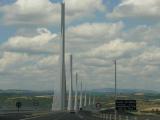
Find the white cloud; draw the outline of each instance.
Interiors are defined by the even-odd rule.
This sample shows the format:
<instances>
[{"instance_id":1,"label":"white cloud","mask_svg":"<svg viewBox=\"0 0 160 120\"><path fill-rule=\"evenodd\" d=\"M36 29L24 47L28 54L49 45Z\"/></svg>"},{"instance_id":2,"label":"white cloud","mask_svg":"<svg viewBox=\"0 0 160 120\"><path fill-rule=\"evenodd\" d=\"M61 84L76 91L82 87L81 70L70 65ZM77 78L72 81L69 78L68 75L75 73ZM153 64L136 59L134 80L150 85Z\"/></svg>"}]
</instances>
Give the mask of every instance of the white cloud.
<instances>
[{"instance_id":1,"label":"white cloud","mask_svg":"<svg viewBox=\"0 0 160 120\"><path fill-rule=\"evenodd\" d=\"M159 32L160 30L160 26L156 24L156 25L151 26L143 25L136 26L135 28L128 30L129 31L125 33L123 37L126 39L132 39L132 41L138 41L136 42L140 41L139 42L143 41L154 45L158 45L159 43L160 36Z\"/></svg>"},{"instance_id":2,"label":"white cloud","mask_svg":"<svg viewBox=\"0 0 160 120\"><path fill-rule=\"evenodd\" d=\"M50 53L57 53L59 49L59 45L56 43L58 40L57 34L53 34L48 30L44 28L38 28L37 31L37 35L31 36L16 36L9 38L9 40L2 44L1 49L6 50L13 51L17 51L18 53L18 51L34 53L44 53L42 52L47 53L47 52Z\"/></svg>"},{"instance_id":3,"label":"white cloud","mask_svg":"<svg viewBox=\"0 0 160 120\"><path fill-rule=\"evenodd\" d=\"M75 53L80 52L84 53L85 52L93 48L94 48L114 39L121 37L124 26L125 25L121 22L111 23L102 23L98 22L100 23L84 23L76 26L72 26L67 29L66 33L67 49L69 49L69 51L71 51Z\"/></svg>"},{"instance_id":4,"label":"white cloud","mask_svg":"<svg viewBox=\"0 0 160 120\"><path fill-rule=\"evenodd\" d=\"M7 5L1 6L0 11L1 12L3 13L3 22L8 25L16 24L33 25L48 25L60 23L60 14L61 12L60 7L60 3L53 3L49 0L17 0L15 3ZM73 0L66 0L66 18L70 21L77 19L80 19L84 17L92 16L94 15L96 11L103 11L105 10L105 6L103 5L102 0L86 0L82 2L83 1ZM93 3L94 3L91 7L87 7Z\"/></svg>"},{"instance_id":5,"label":"white cloud","mask_svg":"<svg viewBox=\"0 0 160 120\"><path fill-rule=\"evenodd\" d=\"M4 16L3 20L5 24L32 24L32 25L36 24L40 25L40 24L57 23L59 19L60 21L59 9L59 5L55 3L53 4L48 0L18 0L14 3L9 5L2 6L0 10L1 11L3 12Z\"/></svg>"},{"instance_id":6,"label":"white cloud","mask_svg":"<svg viewBox=\"0 0 160 120\"><path fill-rule=\"evenodd\" d=\"M96 57L109 58L117 58L125 54L125 53L129 53L143 48L145 47L145 43L142 42L142 43L131 42L122 40L123 39L115 39L117 40L110 41L110 42L100 46L92 50L88 53L86 54L92 57L94 56L94 57L98 56Z\"/></svg>"},{"instance_id":7,"label":"white cloud","mask_svg":"<svg viewBox=\"0 0 160 120\"><path fill-rule=\"evenodd\" d=\"M29 55L25 53L24 54L20 53L10 52L4 52L0 59L0 69L1 89L9 89L7 88L14 89L29 89L40 90L39 87L43 90L53 89L53 83L57 81L57 69L52 69L57 67L54 66L57 64L57 56L45 56L33 55ZM48 58L49 60L50 58L54 61L48 60L44 60ZM50 64L50 68L49 66Z\"/></svg>"},{"instance_id":8,"label":"white cloud","mask_svg":"<svg viewBox=\"0 0 160 120\"><path fill-rule=\"evenodd\" d=\"M66 49L68 55L68 52L73 54L73 63L74 71L78 72L80 79L83 79L86 85L91 87L88 88L112 87L114 84L113 80L114 70L114 65L113 60L117 58L118 77L120 81L119 86L123 88L127 86L140 88L146 85L144 84L140 84L145 82L146 79L151 79L153 84L158 83L153 80L157 80L159 76L158 70L160 69L159 64L160 57L159 52L159 46L154 42L159 43L159 26L138 26L134 28L127 30L125 28L124 23L120 22L112 23L87 23L89 22L74 26L68 28L66 32ZM58 57L59 41L58 35L53 33L45 28L37 28L31 35L24 30L18 35L9 38L8 40L1 44L0 63L0 79L6 80L8 82L2 82L1 86L6 85L16 88L17 84L24 88L29 89L38 89L43 86L46 89L53 89L53 83L58 81L59 77ZM68 57L66 60L66 70L68 71L69 67ZM42 52L44 54L38 54ZM100 85L98 83L104 83ZM23 36L23 31L25 33Z\"/></svg>"},{"instance_id":9,"label":"white cloud","mask_svg":"<svg viewBox=\"0 0 160 120\"><path fill-rule=\"evenodd\" d=\"M67 33L69 38L73 38L73 37L78 39L79 37L81 42L82 41L83 37L86 42L88 41L92 41L91 42L95 41L95 40L99 42L103 39L103 40L108 38L111 39L115 38L115 36L118 37L118 34L119 36L124 26L125 25L121 22L116 22L118 23L83 23L83 24L71 27L68 28ZM73 39L73 41L75 40L77 39Z\"/></svg>"},{"instance_id":10,"label":"white cloud","mask_svg":"<svg viewBox=\"0 0 160 120\"><path fill-rule=\"evenodd\" d=\"M52 66L58 66L59 64L59 55L48 55L50 56L45 56L40 60L38 61L36 65L37 65L37 68L45 69L50 70L54 67Z\"/></svg>"},{"instance_id":11,"label":"white cloud","mask_svg":"<svg viewBox=\"0 0 160 120\"><path fill-rule=\"evenodd\" d=\"M21 61L25 60L27 56L26 55L20 56L18 55L20 54L12 54L9 52L4 52L2 58L0 59L0 63L1 69L4 69L8 66L17 62L17 61Z\"/></svg>"},{"instance_id":12,"label":"white cloud","mask_svg":"<svg viewBox=\"0 0 160 120\"><path fill-rule=\"evenodd\" d=\"M4 52L1 57L0 62L0 67L1 71L6 71L4 70L11 71L19 69L18 68L23 66L24 65L28 65L26 64L32 61L36 61L40 59L42 57L38 56L30 56L25 53L21 54L23 53L9 52Z\"/></svg>"},{"instance_id":13,"label":"white cloud","mask_svg":"<svg viewBox=\"0 0 160 120\"><path fill-rule=\"evenodd\" d=\"M152 19L153 18L155 18L160 17L159 13L160 9L160 1L158 0L144 0L146 1L140 0L122 0L122 2L117 6L113 9L113 12L108 14L107 17L115 18L132 17L145 17L149 18L148 17Z\"/></svg>"},{"instance_id":14,"label":"white cloud","mask_svg":"<svg viewBox=\"0 0 160 120\"><path fill-rule=\"evenodd\" d=\"M103 4L103 0L86 0L82 2L83 1L77 0L65 0L66 4L66 6L67 18L71 20L74 19L80 18L81 17L85 17L83 16L87 17L95 15L94 13L97 11L104 12L106 10L106 6Z\"/></svg>"},{"instance_id":15,"label":"white cloud","mask_svg":"<svg viewBox=\"0 0 160 120\"><path fill-rule=\"evenodd\" d=\"M143 63L150 65L154 65L152 66L156 65L155 66L159 64L160 66L160 61L159 63L160 57L160 51L159 53L160 49L160 48L155 47L151 47L151 48L146 49L143 53L138 56L137 59L142 63Z\"/></svg>"}]
</instances>

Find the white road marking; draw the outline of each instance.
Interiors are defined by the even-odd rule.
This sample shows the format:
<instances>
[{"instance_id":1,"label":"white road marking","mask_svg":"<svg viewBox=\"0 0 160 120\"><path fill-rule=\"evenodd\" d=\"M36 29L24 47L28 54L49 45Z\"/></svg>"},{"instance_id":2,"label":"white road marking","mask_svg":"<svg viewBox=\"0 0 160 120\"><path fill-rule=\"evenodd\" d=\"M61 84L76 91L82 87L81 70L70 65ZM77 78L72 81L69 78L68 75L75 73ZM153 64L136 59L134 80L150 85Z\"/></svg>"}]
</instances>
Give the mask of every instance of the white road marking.
<instances>
[{"instance_id":1,"label":"white road marking","mask_svg":"<svg viewBox=\"0 0 160 120\"><path fill-rule=\"evenodd\" d=\"M37 116L35 117L28 118L20 119L21 120L28 120L41 117L43 116Z\"/></svg>"}]
</instances>

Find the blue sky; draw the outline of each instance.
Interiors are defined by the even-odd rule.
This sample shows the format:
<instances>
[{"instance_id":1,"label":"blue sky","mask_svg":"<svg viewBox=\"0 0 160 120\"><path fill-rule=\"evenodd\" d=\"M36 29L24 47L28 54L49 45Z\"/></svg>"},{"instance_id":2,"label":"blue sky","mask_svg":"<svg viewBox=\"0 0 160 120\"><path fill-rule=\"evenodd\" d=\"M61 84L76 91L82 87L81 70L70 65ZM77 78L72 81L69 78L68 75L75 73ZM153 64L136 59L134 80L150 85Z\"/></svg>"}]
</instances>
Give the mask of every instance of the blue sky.
<instances>
[{"instance_id":1,"label":"blue sky","mask_svg":"<svg viewBox=\"0 0 160 120\"><path fill-rule=\"evenodd\" d=\"M16 29L22 26L13 26L15 25L7 26L6 26L2 24L0 24L0 34L4 35L2 36L0 41L2 41L2 42L7 39L10 37L8 36L12 36L16 34ZM104 13L101 13L97 12L96 17L93 19L88 18L87 21L90 22L105 22L106 20L104 16ZM15 3L16 0L4 0L0 1L0 2L2 5L6 5ZM106 6L107 4L112 6L113 7L108 7L111 11L116 4L117 2L117 0L116 0L113 2L107 2L104 0L103 2ZM75 23L74 20L72 24L74 25L82 23L86 21L86 19L80 19L82 20L77 20ZM56 3L60 3L64 0L50 0L51 2ZM47 26L47 28L51 30L53 32L58 32L58 30L53 29L52 26L50 27ZM3 17L3 13L0 13L0 16ZM23 26L23 27L27 27L25 26Z\"/></svg>"},{"instance_id":2,"label":"blue sky","mask_svg":"<svg viewBox=\"0 0 160 120\"><path fill-rule=\"evenodd\" d=\"M159 91L159 85L160 81L159 76L160 64L159 41L160 37L159 33L160 29L160 22L159 24L160 17L159 12L160 8L160 4L159 0L148 0L144 1L134 0L87 0L83 1L75 0L65 0L66 6L66 60L67 80L69 80L69 76L68 72L69 68L69 54L73 54L74 62L74 73L78 71L80 78L89 89L109 87L108 88L114 87L114 76L113 78L114 71L113 60L117 58L118 64L118 88L125 88L150 89ZM29 89L36 90L45 89L43 90L53 89L53 85L57 83L59 78L58 73L59 68L58 63L59 59L58 58L60 49L60 0L33 0L0 0L0 50L1 48L0 57L0 89L6 89L10 88L17 89Z\"/></svg>"}]
</instances>

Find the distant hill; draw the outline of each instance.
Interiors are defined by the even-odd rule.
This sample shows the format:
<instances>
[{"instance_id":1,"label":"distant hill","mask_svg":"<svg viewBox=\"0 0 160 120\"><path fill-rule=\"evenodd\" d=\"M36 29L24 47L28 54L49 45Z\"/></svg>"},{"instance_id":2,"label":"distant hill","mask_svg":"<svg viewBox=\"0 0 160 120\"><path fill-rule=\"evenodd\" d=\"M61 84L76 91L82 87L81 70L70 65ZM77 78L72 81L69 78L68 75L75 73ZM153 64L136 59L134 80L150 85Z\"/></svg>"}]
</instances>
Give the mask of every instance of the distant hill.
<instances>
[{"instance_id":1,"label":"distant hill","mask_svg":"<svg viewBox=\"0 0 160 120\"><path fill-rule=\"evenodd\" d=\"M0 90L0 95L12 96L17 95L15 96L19 95L30 96L34 96L37 95L35 96L48 95L53 95L54 92L50 90L46 91L39 91L25 90L24 90L10 89L6 90Z\"/></svg>"},{"instance_id":2,"label":"distant hill","mask_svg":"<svg viewBox=\"0 0 160 120\"><path fill-rule=\"evenodd\" d=\"M51 96L55 93L51 90L43 91L39 91L25 90L9 89L7 90L0 90L0 95L7 96L18 96L16 95L21 96L44 96L48 95ZM144 94L148 93L155 94L159 94L159 92L151 90L134 89L133 89L117 89L118 94L119 93L126 94ZM104 88L100 89L94 89L88 92L90 92L103 94L107 94L105 93L109 94L107 95L114 94L115 90L114 88Z\"/></svg>"},{"instance_id":3,"label":"distant hill","mask_svg":"<svg viewBox=\"0 0 160 120\"><path fill-rule=\"evenodd\" d=\"M159 93L159 92L151 90L135 89L117 89L118 94L119 93L123 93L126 94L124 93L128 94L141 93ZM113 94L115 91L115 89L113 88L104 88L100 89L94 89L90 91L92 92L105 93L109 93Z\"/></svg>"}]
</instances>

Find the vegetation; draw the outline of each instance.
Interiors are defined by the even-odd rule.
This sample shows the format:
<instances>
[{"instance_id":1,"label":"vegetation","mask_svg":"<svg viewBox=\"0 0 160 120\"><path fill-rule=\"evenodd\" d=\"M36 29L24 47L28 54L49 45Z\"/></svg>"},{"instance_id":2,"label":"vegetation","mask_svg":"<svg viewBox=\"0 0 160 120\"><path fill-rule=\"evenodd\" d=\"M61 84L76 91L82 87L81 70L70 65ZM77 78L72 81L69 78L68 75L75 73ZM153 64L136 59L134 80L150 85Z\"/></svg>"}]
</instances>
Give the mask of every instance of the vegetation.
<instances>
[{"instance_id":1,"label":"vegetation","mask_svg":"<svg viewBox=\"0 0 160 120\"><path fill-rule=\"evenodd\" d=\"M20 109L37 110L51 110L52 103L53 99L52 93L48 94L44 93L42 94L38 93L37 96L35 93L31 94L32 93L25 95L27 94L17 93L4 93L0 95L0 108L4 110L5 109L12 110L16 110L16 102L18 101L22 102L22 108ZM137 100L137 108L138 112L145 113L149 113L160 114L160 94L156 93L157 94L149 93L144 93L146 94L138 93L121 93L119 94L118 95L118 99L132 99ZM96 96L96 102L100 102L101 103L103 108L109 108L114 107L114 94L100 93L92 93L92 95Z\"/></svg>"}]
</instances>

